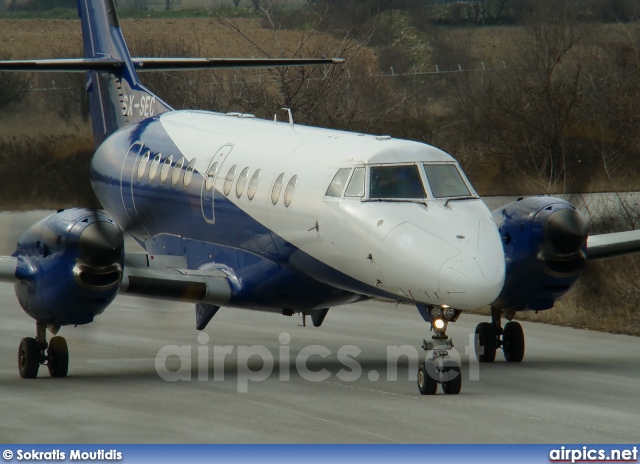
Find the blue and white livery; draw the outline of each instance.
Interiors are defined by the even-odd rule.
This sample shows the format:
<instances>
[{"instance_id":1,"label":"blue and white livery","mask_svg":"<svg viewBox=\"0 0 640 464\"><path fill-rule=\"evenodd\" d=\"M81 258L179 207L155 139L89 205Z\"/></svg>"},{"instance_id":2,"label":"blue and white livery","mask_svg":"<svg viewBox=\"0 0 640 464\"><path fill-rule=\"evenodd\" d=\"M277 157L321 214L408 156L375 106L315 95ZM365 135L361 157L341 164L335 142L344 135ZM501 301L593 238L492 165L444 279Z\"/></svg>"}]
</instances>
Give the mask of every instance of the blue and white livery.
<instances>
[{"instance_id":1,"label":"blue and white livery","mask_svg":"<svg viewBox=\"0 0 640 464\"><path fill-rule=\"evenodd\" d=\"M520 361L524 353L524 339L518 324L500 327L500 317L523 309L545 309L572 286L586 257L586 227L570 204L543 200L513 205L491 215L454 158L432 146L404 140L296 125L290 112L283 122L258 119L249 114L176 111L140 84L136 71L261 66L321 65L340 63L339 59L237 59L131 58L121 33L113 0L79 0L85 58L0 62L0 70L86 72L96 150L91 166L91 184L105 211L76 209L57 212L25 231L13 256L0 258L0 278L14 283L22 308L37 321L36 337L21 340L18 367L23 378L36 378L39 366L46 363L51 376L67 376L69 351L62 336L46 340L46 327L55 335L63 325L87 324L108 307L118 293L195 303L197 330L203 330L221 306L311 316L315 326L321 326L329 308L379 296L415 305L436 334L423 345L433 359L420 366L418 385L422 394L434 394L440 382L445 393L458 394L461 387L460 368L446 358L452 343L446 334L447 323L455 321L462 311L493 304L494 322L476 331L481 360L494 360L496 347L502 346L508 361ZM123 230L134 236L147 252L125 255Z\"/></svg>"}]
</instances>

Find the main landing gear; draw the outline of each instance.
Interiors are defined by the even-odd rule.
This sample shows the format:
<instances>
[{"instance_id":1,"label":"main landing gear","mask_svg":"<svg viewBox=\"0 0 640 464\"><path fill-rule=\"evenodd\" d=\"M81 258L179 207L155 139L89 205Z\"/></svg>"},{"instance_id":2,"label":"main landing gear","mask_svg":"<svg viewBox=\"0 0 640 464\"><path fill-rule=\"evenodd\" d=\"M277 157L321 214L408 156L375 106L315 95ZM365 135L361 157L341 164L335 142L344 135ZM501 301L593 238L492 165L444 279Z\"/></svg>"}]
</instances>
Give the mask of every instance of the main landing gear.
<instances>
[{"instance_id":1,"label":"main landing gear","mask_svg":"<svg viewBox=\"0 0 640 464\"><path fill-rule=\"evenodd\" d=\"M36 323L37 330L36 338L28 337L22 339L19 347L18 360L19 373L22 378L36 378L40 365L47 365L49 373L51 377L66 377L68 372L68 363L69 359L67 343L63 337L55 336L47 343L46 336L46 325L41 323Z\"/></svg>"},{"instance_id":2,"label":"main landing gear","mask_svg":"<svg viewBox=\"0 0 640 464\"><path fill-rule=\"evenodd\" d=\"M435 333L430 341L424 340L422 348L426 351L431 353L431 357L419 366L418 373L418 389L422 395L432 395L436 394L438 383L445 394L459 394L462 383L462 377L460 367L456 362L448 357L450 351L453 347L452 341L446 334L447 322L454 322L459 315L459 311L446 307L426 307L418 304L418 309L425 321L430 322L432 329Z\"/></svg>"},{"instance_id":3,"label":"main landing gear","mask_svg":"<svg viewBox=\"0 0 640 464\"><path fill-rule=\"evenodd\" d=\"M487 363L494 362L497 348L502 348L504 356L507 362L521 362L524 356L525 346L524 334L521 326L518 322L512 321L513 314L505 313L505 317L510 321L503 328L501 324L502 310L491 306L492 323L485 322L478 324L475 331L475 346L476 356L479 362Z\"/></svg>"}]
</instances>

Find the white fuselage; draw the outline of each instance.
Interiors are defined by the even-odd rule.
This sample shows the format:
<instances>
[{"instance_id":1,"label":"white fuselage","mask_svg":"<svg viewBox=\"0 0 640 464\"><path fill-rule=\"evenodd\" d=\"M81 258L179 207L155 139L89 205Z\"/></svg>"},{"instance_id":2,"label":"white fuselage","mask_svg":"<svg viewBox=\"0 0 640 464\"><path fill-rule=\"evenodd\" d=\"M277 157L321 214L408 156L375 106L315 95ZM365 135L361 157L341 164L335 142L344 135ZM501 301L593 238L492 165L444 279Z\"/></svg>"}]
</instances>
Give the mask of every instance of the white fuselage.
<instances>
[{"instance_id":1,"label":"white fuselage","mask_svg":"<svg viewBox=\"0 0 640 464\"><path fill-rule=\"evenodd\" d=\"M498 232L488 209L473 190L466 178L460 174L470 194L463 198L435 198L422 163L458 165L451 156L429 145L408 141L283 123L238 116L192 111L176 111L159 116L162 127L188 162L194 159L194 169L205 177L214 163L218 163L215 178L210 178L217 195L223 195L239 209L303 252L367 286L381 290L402 300L431 305L446 305L459 309L473 309L490 303L498 296L504 281L505 267L503 249ZM371 188L369 170L376 166L416 165L425 188L425 199L372 199L368 197ZM327 189L340 168L365 168L367 173L363 197L327 196ZM226 219L203 206L202 219L212 224ZM255 192L250 200L251 178L260 170ZM320 280L322 276L302 267L298 270ZM214 195L203 186L201 196Z\"/></svg>"}]
</instances>

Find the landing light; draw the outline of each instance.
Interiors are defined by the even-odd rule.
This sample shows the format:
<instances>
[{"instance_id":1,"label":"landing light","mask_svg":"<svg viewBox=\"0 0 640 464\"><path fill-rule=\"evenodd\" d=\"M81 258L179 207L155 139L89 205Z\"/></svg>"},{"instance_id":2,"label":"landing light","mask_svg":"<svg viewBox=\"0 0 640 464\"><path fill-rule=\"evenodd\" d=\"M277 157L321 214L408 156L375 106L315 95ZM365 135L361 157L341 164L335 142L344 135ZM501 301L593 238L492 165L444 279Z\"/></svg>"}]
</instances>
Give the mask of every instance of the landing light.
<instances>
[{"instance_id":1,"label":"landing light","mask_svg":"<svg viewBox=\"0 0 640 464\"><path fill-rule=\"evenodd\" d=\"M431 307L429 311L431 316L434 321L438 319L444 319L444 323L457 320L458 311L448 305L441 305L439 306L435 306Z\"/></svg>"},{"instance_id":2,"label":"landing light","mask_svg":"<svg viewBox=\"0 0 640 464\"><path fill-rule=\"evenodd\" d=\"M445 323L443 319L439 318L438 318L434 320L434 325L436 329L440 330L444 328L445 327Z\"/></svg>"},{"instance_id":3,"label":"landing light","mask_svg":"<svg viewBox=\"0 0 640 464\"><path fill-rule=\"evenodd\" d=\"M456 315L456 310L447 306L445 307L447 308L443 307L443 315L446 319L450 321L453 320Z\"/></svg>"}]
</instances>

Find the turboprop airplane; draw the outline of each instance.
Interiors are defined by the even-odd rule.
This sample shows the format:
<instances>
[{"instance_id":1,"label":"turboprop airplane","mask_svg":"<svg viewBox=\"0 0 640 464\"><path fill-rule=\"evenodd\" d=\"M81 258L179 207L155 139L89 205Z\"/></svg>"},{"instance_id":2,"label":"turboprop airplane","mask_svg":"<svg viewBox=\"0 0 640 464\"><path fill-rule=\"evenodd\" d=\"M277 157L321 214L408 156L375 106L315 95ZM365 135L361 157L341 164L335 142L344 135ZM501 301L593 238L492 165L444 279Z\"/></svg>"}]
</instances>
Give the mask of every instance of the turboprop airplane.
<instances>
[{"instance_id":1,"label":"turboprop airplane","mask_svg":"<svg viewBox=\"0 0 640 464\"><path fill-rule=\"evenodd\" d=\"M251 59L131 58L122 35L113 0L79 0L85 58L0 62L0 70L86 72L96 150L91 165L91 184L105 211L78 208L56 212L23 232L14 255L0 258L0 279L13 283L22 309L36 321L36 335L20 342L18 365L22 378L36 378L40 365L46 365L51 376L65 377L70 359L65 339L56 335L62 326L88 324L120 294L195 303L196 329L203 330L221 306L311 316L314 326L320 326L330 308L369 298L382 297L414 304L435 334L422 346L431 355L418 369L418 387L422 394L435 394L439 383L446 394L459 394L461 387L460 367L447 356L453 345L445 330L465 311L494 303L494 323L477 330L478 355L488 357L501 345L509 362L523 359L524 336L514 321L501 328L500 316L527 309L542 309L570 289L589 251L585 223L571 205L556 199L522 200L491 215L454 158L438 149L418 142L296 125L291 116L284 122L257 119L250 114L176 111L140 84L137 71L238 67L336 64L339 59ZM638 249L635 236L600 243L599 256ZM125 254L123 232L130 233L146 249L144 254ZM47 327L55 336L47 341Z\"/></svg>"}]
</instances>

